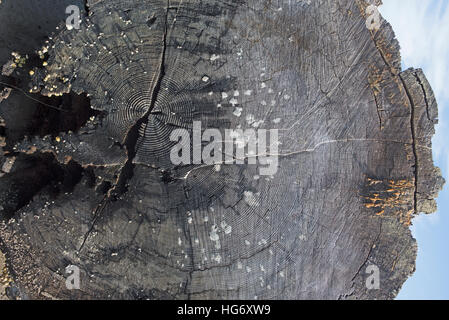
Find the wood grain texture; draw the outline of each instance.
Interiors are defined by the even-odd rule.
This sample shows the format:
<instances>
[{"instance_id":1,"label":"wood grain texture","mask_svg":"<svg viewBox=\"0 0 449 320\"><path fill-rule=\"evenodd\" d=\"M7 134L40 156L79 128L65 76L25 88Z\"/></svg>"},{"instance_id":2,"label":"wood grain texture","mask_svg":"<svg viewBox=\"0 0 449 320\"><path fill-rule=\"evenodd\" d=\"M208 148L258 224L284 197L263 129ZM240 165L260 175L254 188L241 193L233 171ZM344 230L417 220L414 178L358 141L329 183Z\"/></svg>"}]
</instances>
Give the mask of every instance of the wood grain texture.
<instances>
[{"instance_id":1,"label":"wood grain texture","mask_svg":"<svg viewBox=\"0 0 449 320\"><path fill-rule=\"evenodd\" d=\"M11 147L5 158L15 157L16 163L0 179L0 199L11 208L7 219L0 227L0 242L14 280L9 295L24 298L91 299L393 299L414 270L417 246L408 226L419 212L432 213L437 209L434 200L443 183L439 170L432 165L431 140L437 120L437 103L422 70L401 70L399 47L389 24L383 20L380 31L367 30L365 11L368 3L361 0L272 1L248 0L107 0L87 1L88 13L79 30L61 30L48 43L48 65L34 67L34 75L23 80L31 84L32 95L51 98L86 94L95 115L80 124L80 128L36 135L16 136L5 143ZM177 128L192 130L193 121L200 121L204 129L250 128L279 129L279 168L274 176L259 176L259 167L250 164L213 166L198 165L176 166L170 162L170 133ZM81 291L66 290L64 269L69 265L81 267ZM380 290L367 290L365 269L372 264L380 268ZM84 103L69 101L64 111L85 110ZM27 197L22 187L24 180L35 182ZM22 169L31 160L39 170ZM19 67L10 77L21 79ZM61 112L60 119L69 117Z\"/></svg>"}]
</instances>

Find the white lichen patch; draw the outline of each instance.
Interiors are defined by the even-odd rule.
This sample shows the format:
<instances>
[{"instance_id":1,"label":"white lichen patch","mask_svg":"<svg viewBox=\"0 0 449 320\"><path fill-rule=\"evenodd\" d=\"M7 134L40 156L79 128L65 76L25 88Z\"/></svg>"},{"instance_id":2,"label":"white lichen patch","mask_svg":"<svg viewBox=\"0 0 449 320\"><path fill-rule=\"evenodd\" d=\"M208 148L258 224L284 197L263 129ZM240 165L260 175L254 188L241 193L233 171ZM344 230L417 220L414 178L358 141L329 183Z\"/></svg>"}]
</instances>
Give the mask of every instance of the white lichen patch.
<instances>
[{"instance_id":1,"label":"white lichen patch","mask_svg":"<svg viewBox=\"0 0 449 320\"><path fill-rule=\"evenodd\" d=\"M224 221L221 222L221 227L225 234L230 234L232 231L232 227L229 225Z\"/></svg>"},{"instance_id":2,"label":"white lichen patch","mask_svg":"<svg viewBox=\"0 0 449 320\"><path fill-rule=\"evenodd\" d=\"M264 123L264 120L256 120L254 116L255 115L249 114L246 117L246 121L248 125L250 125L255 128L257 128Z\"/></svg>"},{"instance_id":3,"label":"white lichen patch","mask_svg":"<svg viewBox=\"0 0 449 320\"><path fill-rule=\"evenodd\" d=\"M239 107L236 107L233 113L236 117L240 117L242 114L243 108Z\"/></svg>"},{"instance_id":4,"label":"white lichen patch","mask_svg":"<svg viewBox=\"0 0 449 320\"><path fill-rule=\"evenodd\" d=\"M251 191L245 191L244 194L244 199L246 203L250 206L258 206L259 204L259 198L258 200L259 194L255 194Z\"/></svg>"},{"instance_id":5,"label":"white lichen patch","mask_svg":"<svg viewBox=\"0 0 449 320\"><path fill-rule=\"evenodd\" d=\"M210 237L211 241L215 242L215 249L221 249L220 239L219 236L218 231L218 227L215 225L213 225L210 233Z\"/></svg>"},{"instance_id":6,"label":"white lichen patch","mask_svg":"<svg viewBox=\"0 0 449 320\"><path fill-rule=\"evenodd\" d=\"M210 236L211 241L219 241L218 229L216 225L213 225L211 229Z\"/></svg>"},{"instance_id":7,"label":"white lichen patch","mask_svg":"<svg viewBox=\"0 0 449 320\"><path fill-rule=\"evenodd\" d=\"M255 128L259 128L264 122L264 120L259 120L257 121L253 121L255 122L251 125Z\"/></svg>"}]
</instances>

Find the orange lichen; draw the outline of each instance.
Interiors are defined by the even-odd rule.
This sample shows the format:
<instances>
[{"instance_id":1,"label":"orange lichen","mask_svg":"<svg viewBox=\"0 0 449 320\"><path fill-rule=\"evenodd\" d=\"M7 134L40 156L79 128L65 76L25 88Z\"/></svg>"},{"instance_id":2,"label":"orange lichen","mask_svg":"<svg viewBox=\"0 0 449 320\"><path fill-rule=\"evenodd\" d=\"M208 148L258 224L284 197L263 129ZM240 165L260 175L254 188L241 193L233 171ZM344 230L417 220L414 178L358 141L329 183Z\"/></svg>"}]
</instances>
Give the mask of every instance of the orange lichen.
<instances>
[{"instance_id":1,"label":"orange lichen","mask_svg":"<svg viewBox=\"0 0 449 320\"><path fill-rule=\"evenodd\" d=\"M381 86L384 81L384 79L383 72L375 66L371 64L370 69L368 76L368 81L371 89L376 97L382 92Z\"/></svg>"},{"instance_id":2,"label":"orange lichen","mask_svg":"<svg viewBox=\"0 0 449 320\"><path fill-rule=\"evenodd\" d=\"M398 217L401 223L407 226L410 226L414 213L414 209L409 207L413 204L414 181L406 180L397 180L399 181L392 180L384 181L367 178L367 185L371 187L375 186L376 190L371 191L369 195L364 197L366 201L365 207L369 209L376 209L376 216L384 217L387 211L393 215Z\"/></svg>"}]
</instances>

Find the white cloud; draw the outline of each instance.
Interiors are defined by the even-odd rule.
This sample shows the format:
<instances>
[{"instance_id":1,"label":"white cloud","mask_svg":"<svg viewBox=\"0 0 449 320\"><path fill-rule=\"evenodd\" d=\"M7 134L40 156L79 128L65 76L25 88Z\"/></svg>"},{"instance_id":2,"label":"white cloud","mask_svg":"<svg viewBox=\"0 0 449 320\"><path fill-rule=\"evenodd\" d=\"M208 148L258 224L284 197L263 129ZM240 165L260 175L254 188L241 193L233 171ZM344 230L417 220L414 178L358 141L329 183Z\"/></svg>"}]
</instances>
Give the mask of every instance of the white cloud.
<instances>
[{"instance_id":1,"label":"white cloud","mask_svg":"<svg viewBox=\"0 0 449 320\"><path fill-rule=\"evenodd\" d=\"M447 10L447 0L383 0L384 4L379 9L385 19L392 24L394 30L400 42L403 62L403 67L421 67L426 70L426 75L431 83L436 95L440 99L449 99L449 90L445 90L445 86L449 81L449 10Z\"/></svg>"}]
</instances>

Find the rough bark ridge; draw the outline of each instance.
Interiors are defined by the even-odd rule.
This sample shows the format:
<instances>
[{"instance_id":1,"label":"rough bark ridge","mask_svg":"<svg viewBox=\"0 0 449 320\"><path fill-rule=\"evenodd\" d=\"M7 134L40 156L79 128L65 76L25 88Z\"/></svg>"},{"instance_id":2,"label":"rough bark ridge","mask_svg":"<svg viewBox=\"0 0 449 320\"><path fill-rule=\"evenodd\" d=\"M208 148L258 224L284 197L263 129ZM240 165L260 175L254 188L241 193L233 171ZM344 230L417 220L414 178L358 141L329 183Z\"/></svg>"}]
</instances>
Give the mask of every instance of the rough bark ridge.
<instances>
[{"instance_id":1,"label":"rough bark ridge","mask_svg":"<svg viewBox=\"0 0 449 320\"><path fill-rule=\"evenodd\" d=\"M420 212L431 213L437 209L434 200L443 182L439 170L432 165L431 140L437 120L437 104L422 70L400 71L399 46L386 20L379 31L367 30L365 10L369 2L354 0L279 1L269 0L88 0L80 31L61 28L39 47L17 48L11 39L0 39L8 51L18 51L9 63L1 51L2 69L0 105L3 168L0 179L0 211L5 220L0 227L0 245L13 280L8 289L10 297L32 298L269 299L349 299L394 298L415 267L416 245L409 228L413 217ZM276 175L264 177L254 165L174 166L170 160L170 133L177 128L192 130L193 121L200 121L203 128L279 128L279 167ZM81 268L81 290L66 290L64 269L70 264ZM380 290L367 290L365 269L371 264L380 267ZM30 3L18 0L15 8L6 1L0 5L0 13L13 16ZM54 5L55 17L64 15L66 3Z\"/></svg>"}]
</instances>

